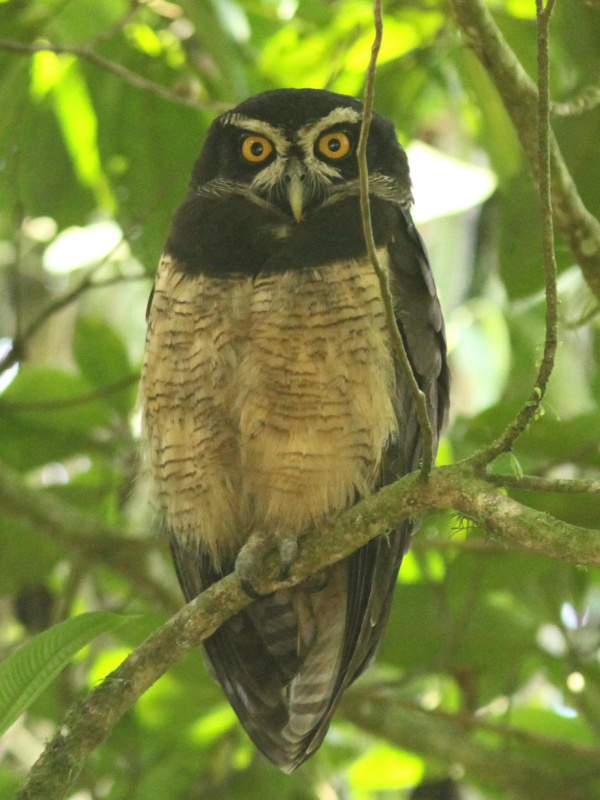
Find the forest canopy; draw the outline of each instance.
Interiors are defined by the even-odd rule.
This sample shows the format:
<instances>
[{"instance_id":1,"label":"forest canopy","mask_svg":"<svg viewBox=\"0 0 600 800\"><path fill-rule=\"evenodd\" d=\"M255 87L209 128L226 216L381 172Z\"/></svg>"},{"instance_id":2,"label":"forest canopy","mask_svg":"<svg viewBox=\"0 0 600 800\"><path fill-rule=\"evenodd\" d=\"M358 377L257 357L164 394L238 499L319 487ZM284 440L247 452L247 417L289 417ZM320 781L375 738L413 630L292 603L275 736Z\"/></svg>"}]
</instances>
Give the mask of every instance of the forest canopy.
<instances>
[{"instance_id":1,"label":"forest canopy","mask_svg":"<svg viewBox=\"0 0 600 800\"><path fill-rule=\"evenodd\" d=\"M535 0L383 1L383 36L374 85L376 111L393 121L411 166L417 226L425 240L443 307L452 377L451 414L427 489L415 474L358 512L385 531L394 519L422 513L425 518L401 569L388 630L374 666L346 694L320 752L294 775L282 775L255 750L192 644L134 705L129 699L79 760L59 750L86 712L75 704L99 687L108 708L118 693L106 676L183 605L165 542L158 536L140 464L137 392L144 344L146 303L173 212L185 195L191 171L213 117L251 95L279 87L314 87L362 97L374 34L372 2L363 0L4 0L0 5L0 660L0 719L8 727L0 743L0 796L13 797L49 739L59 760L22 789L18 797L129 800L278 797L326 800L455 800L593 800L600 795L600 412L600 190L600 8L595 0L559 0L538 15L549 19L550 191L554 212L558 330L556 361L546 391L534 389L544 354L549 258L539 191L549 176L538 161L538 25ZM519 413L529 408L531 417L514 443L489 450ZM311 538L302 570L328 557ZM122 686L125 695L145 669L140 656Z\"/></svg>"}]
</instances>

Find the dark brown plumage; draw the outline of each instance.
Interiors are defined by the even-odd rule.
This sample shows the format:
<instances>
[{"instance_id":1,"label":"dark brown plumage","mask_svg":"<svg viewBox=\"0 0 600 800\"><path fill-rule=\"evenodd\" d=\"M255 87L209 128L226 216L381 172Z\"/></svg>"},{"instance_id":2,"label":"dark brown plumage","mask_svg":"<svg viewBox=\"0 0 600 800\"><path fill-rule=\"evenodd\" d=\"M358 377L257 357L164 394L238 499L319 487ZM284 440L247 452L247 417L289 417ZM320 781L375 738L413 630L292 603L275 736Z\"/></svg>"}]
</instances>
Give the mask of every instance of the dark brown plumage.
<instances>
[{"instance_id":1,"label":"dark brown plumage","mask_svg":"<svg viewBox=\"0 0 600 800\"><path fill-rule=\"evenodd\" d=\"M173 221L149 306L147 343L142 385L145 436L153 489L184 594L188 600L235 567L249 584L256 565L238 553L251 535L278 544L284 563L292 559L296 539L365 495L418 467L422 444L413 401L391 351L377 278L365 253L360 216L356 153L362 106L353 98L315 90L282 90L253 97L215 121L193 173L189 192ZM312 582L258 600L205 641L206 658L248 733L264 754L285 771L292 771L319 748L342 691L368 666L383 636L398 570L413 531L408 523L328 570L319 586ZM441 313L425 251L409 215L411 196L407 162L389 123L375 115L369 136L368 155L374 235L382 264L388 269L398 322L437 437L448 404L448 380Z\"/></svg>"}]
</instances>

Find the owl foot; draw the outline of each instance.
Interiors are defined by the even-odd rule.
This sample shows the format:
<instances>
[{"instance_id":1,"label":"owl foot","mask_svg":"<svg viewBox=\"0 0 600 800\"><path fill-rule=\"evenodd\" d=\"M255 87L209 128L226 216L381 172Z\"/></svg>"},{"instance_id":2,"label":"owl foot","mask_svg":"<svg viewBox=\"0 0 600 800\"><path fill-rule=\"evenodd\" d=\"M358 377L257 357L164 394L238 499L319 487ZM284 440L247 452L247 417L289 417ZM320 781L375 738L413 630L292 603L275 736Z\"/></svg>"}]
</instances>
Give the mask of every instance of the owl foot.
<instances>
[{"instance_id":1,"label":"owl foot","mask_svg":"<svg viewBox=\"0 0 600 800\"><path fill-rule=\"evenodd\" d=\"M235 564L235 571L240 579L242 588L251 598L256 599L266 596L255 588L258 578L262 572L264 560L268 553L277 547L280 558L280 567L279 580L285 580L289 575L292 566L296 558L298 550L296 538L291 536L283 537L271 532L258 531L253 533L238 554Z\"/></svg>"},{"instance_id":2,"label":"owl foot","mask_svg":"<svg viewBox=\"0 0 600 800\"><path fill-rule=\"evenodd\" d=\"M278 546L280 558L280 580L286 580L289 576L291 568L298 554L298 549L297 538L289 536L286 538L278 538Z\"/></svg>"},{"instance_id":3,"label":"owl foot","mask_svg":"<svg viewBox=\"0 0 600 800\"><path fill-rule=\"evenodd\" d=\"M302 588L310 594L320 592L328 585L331 573L331 568L329 567L316 573L301 583Z\"/></svg>"}]
</instances>

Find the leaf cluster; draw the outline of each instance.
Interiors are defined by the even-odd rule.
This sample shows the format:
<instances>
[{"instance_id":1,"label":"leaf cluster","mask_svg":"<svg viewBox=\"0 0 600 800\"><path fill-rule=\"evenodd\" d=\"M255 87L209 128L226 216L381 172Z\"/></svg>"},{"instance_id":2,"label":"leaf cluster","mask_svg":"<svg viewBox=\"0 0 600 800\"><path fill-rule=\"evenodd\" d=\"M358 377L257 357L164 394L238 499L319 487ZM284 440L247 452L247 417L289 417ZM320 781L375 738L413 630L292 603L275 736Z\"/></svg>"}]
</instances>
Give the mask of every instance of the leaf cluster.
<instances>
[{"instance_id":1,"label":"leaf cluster","mask_svg":"<svg viewBox=\"0 0 600 800\"><path fill-rule=\"evenodd\" d=\"M136 385L143 348L145 303L171 215L185 191L191 167L214 114L253 93L280 86L312 86L360 95L364 89L374 22L368 0L194 0L141 2L121 0L7 0L0 5L0 367L0 656L0 717L28 709L4 734L0 756L0 797L12 796L53 730L57 752L91 707L114 711L110 736L90 757L71 790L79 798L195 800L201 798L350 798L362 800L456 797L592 800L600 794L600 582L592 535L600 517L600 319L595 281L583 277L570 241L557 225L559 344L556 365L541 406L534 396L535 417L511 450L494 461L489 471L503 490L435 469L425 501L407 486L378 500L372 518L439 508L425 520L402 569L385 641L375 665L347 695L323 748L298 774L282 776L256 753L204 667L186 627L179 629L161 663L176 662L156 683L148 659L100 684L182 604L164 545L156 536L140 463L136 424ZM470 3L398 2L383 3L384 34L375 81L375 108L394 121L403 145L419 139L460 164L485 165L496 189L457 200L469 172L413 171L419 218L444 306L453 376L453 411L437 462L448 465L470 457L501 435L531 396L545 335L542 227L531 169L498 84L493 82L459 10L474 14ZM590 100L582 114L578 97L592 98L599 76L600 14L593 5L561 0L553 12L550 44L553 129L580 199L591 215L600 216L599 108ZM535 6L519 0L494 4L493 19L530 78L536 79ZM26 797L59 797L56 768ZM347 527L359 533L372 523L367 505ZM92 715L85 742L102 739L100 716ZM507 509L528 509L523 525L511 524ZM426 197L445 197L443 210L427 213ZM587 482L579 494L563 491L566 480ZM125 699L153 682L133 707ZM82 705L95 686L98 706ZM66 771L76 775L82 764L65 761ZM190 653L173 655L184 639Z\"/></svg>"}]
</instances>

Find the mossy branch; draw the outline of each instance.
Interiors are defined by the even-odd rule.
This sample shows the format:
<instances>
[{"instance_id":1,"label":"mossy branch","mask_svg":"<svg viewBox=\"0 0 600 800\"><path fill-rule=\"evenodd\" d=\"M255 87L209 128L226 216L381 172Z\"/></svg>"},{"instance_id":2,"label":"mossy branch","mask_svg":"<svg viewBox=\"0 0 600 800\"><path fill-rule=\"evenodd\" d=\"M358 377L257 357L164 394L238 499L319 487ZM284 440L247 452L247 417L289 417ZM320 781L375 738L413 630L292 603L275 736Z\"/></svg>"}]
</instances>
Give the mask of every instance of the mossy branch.
<instances>
[{"instance_id":1,"label":"mossy branch","mask_svg":"<svg viewBox=\"0 0 600 800\"><path fill-rule=\"evenodd\" d=\"M473 475L465 464L433 469L427 482L421 480L419 473L412 473L344 512L326 533L321 529L306 535L301 542L300 555L287 582L278 581L279 564L276 553L266 560L264 572L256 587L262 594L296 583L349 555L368 541L393 529L404 519L434 509L451 509L473 519L482 527L506 540L559 559L580 564L600 566L600 531L579 528L527 507L506 496L486 481ZM81 703L71 709L53 740L47 746L15 800L61 800L72 785L88 755L102 742L121 717L152 684L191 649L212 633L227 619L251 603L234 573L210 588L180 611L139 647Z\"/></svg>"},{"instance_id":2,"label":"mossy branch","mask_svg":"<svg viewBox=\"0 0 600 800\"><path fill-rule=\"evenodd\" d=\"M466 42L478 57L497 89L512 120L536 180L539 173L537 119L538 91L535 84L526 72L498 28L487 5L481 0L451 0L451 7ZM600 301L600 223L585 207L567 167L554 134L550 130L549 139L549 154L552 177L551 190L554 223L566 241L592 292Z\"/></svg>"}]
</instances>

